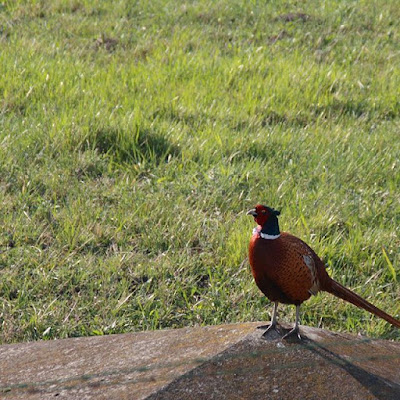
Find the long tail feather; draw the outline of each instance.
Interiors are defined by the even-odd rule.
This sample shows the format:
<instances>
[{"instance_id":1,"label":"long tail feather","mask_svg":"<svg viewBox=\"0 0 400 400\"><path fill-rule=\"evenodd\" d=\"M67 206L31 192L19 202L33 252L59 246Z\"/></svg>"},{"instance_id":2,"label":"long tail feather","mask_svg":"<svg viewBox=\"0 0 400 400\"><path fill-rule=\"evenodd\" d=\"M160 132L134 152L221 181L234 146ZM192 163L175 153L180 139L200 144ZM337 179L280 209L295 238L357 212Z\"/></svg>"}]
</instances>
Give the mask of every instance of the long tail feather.
<instances>
[{"instance_id":1,"label":"long tail feather","mask_svg":"<svg viewBox=\"0 0 400 400\"><path fill-rule=\"evenodd\" d=\"M368 311L369 312L385 320L394 326L400 328L400 321L391 316L373 305L355 293L340 284L332 279L330 279L322 289L342 299Z\"/></svg>"}]
</instances>

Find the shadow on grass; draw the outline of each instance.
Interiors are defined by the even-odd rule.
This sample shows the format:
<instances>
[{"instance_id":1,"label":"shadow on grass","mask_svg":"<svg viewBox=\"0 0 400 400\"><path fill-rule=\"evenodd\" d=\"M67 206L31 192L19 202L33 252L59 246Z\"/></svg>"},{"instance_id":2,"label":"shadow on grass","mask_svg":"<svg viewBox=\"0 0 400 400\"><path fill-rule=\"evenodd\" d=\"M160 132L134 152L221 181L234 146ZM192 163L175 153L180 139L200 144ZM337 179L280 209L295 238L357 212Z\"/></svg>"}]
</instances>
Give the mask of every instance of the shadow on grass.
<instances>
[{"instance_id":1,"label":"shadow on grass","mask_svg":"<svg viewBox=\"0 0 400 400\"><path fill-rule=\"evenodd\" d=\"M101 128L94 131L82 145L82 150L95 149L101 154L108 155L114 162L132 164L147 162L158 164L167 161L169 157L177 156L180 152L178 147L172 143L165 137L145 129L138 129L132 132L125 131L114 128Z\"/></svg>"},{"instance_id":2,"label":"shadow on grass","mask_svg":"<svg viewBox=\"0 0 400 400\"><path fill-rule=\"evenodd\" d=\"M260 112L261 118L258 124L254 125L253 128L257 129L266 127L270 126L281 125L285 125L294 127L303 128L307 126L311 122L312 122L308 116L299 114L293 115L282 113L277 112L273 110L269 110ZM232 129L238 132L242 132L248 130L253 130L250 121L245 119L232 124Z\"/></svg>"},{"instance_id":3,"label":"shadow on grass","mask_svg":"<svg viewBox=\"0 0 400 400\"><path fill-rule=\"evenodd\" d=\"M355 101L348 99L344 100L334 99L331 104L316 106L313 110L314 116L324 116L325 119L347 117L367 120L378 117L381 120L392 120L398 117L398 109L390 110L381 108L378 106L376 108L364 100Z\"/></svg>"}]
</instances>

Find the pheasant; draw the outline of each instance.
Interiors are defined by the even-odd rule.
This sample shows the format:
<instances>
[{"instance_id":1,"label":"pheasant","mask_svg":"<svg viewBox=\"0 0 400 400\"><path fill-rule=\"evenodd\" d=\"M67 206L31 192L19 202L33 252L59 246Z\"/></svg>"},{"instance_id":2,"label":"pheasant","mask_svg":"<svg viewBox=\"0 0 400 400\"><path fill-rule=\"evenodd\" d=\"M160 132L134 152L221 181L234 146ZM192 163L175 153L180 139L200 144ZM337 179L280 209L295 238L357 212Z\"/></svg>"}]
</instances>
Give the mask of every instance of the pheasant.
<instances>
[{"instance_id":1,"label":"pheasant","mask_svg":"<svg viewBox=\"0 0 400 400\"><path fill-rule=\"evenodd\" d=\"M394 318L329 277L324 264L315 252L302 240L286 232L280 233L278 219L279 211L264 205L258 205L246 213L253 216L257 226L253 231L253 235L250 241L249 250L249 259L253 276L258 287L268 299L274 302L274 306L271 323L263 336L272 329L276 329L278 303L291 304L296 305L296 317L293 329L282 338L286 338L295 334L301 339L299 329L300 305L312 295L316 295L320 291L326 291L367 311L385 320L394 326L400 328L400 321Z\"/></svg>"}]
</instances>

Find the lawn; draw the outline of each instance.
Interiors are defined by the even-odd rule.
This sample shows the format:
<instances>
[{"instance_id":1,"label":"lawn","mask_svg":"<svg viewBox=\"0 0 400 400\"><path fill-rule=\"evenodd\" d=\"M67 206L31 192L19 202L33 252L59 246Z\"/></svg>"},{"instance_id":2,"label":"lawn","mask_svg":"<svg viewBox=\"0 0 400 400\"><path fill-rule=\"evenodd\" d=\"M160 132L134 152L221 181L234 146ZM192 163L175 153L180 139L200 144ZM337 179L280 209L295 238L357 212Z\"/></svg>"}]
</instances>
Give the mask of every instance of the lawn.
<instances>
[{"instance_id":1,"label":"lawn","mask_svg":"<svg viewBox=\"0 0 400 400\"><path fill-rule=\"evenodd\" d=\"M2 343L269 319L270 302L262 296L253 282L247 259L247 248L254 222L244 213L258 202L281 210L280 226L307 241L325 261L332 277L399 319L400 315L400 10L397 0L385 1L316 0L279 2L234 0L177 1L7 0L0 4L0 309L0 339ZM399 340L399 331L377 318L328 294L320 294L303 304L302 324ZM294 320L294 307L281 307L280 319Z\"/></svg>"}]
</instances>

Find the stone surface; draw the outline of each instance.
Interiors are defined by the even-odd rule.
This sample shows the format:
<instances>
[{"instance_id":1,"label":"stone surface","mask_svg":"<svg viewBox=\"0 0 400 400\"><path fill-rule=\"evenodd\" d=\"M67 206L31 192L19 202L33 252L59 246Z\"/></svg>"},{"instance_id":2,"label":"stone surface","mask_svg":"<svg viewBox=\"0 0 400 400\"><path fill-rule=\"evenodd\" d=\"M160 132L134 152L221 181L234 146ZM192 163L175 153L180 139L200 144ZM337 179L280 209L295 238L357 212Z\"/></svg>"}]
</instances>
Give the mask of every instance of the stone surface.
<instances>
[{"instance_id":1,"label":"stone surface","mask_svg":"<svg viewBox=\"0 0 400 400\"><path fill-rule=\"evenodd\" d=\"M303 342L282 342L277 332L270 332L266 338L262 338L262 330L256 329L259 323L248 323L220 326L157 331L95 337L46 341L0 346L0 399L13 399L186 399L286 399L290 398L313 399L400 399L400 343L368 339L344 334L336 334L313 328L301 327Z\"/></svg>"}]
</instances>

